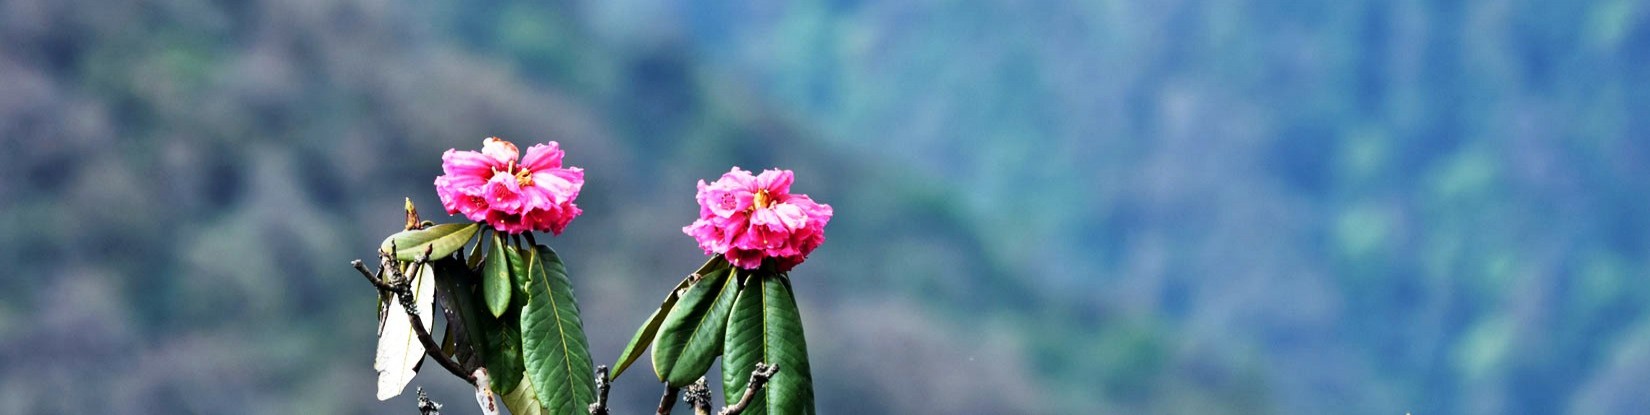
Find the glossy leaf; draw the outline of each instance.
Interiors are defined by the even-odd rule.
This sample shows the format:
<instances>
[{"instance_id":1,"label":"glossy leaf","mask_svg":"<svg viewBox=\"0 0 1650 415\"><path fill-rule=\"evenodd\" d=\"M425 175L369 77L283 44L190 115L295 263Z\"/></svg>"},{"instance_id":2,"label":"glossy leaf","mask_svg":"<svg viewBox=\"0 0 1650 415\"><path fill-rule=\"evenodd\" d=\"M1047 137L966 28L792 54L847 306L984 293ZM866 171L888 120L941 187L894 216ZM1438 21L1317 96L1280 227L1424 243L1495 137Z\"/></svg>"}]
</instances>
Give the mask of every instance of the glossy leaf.
<instances>
[{"instance_id":1,"label":"glossy leaf","mask_svg":"<svg viewBox=\"0 0 1650 415\"><path fill-rule=\"evenodd\" d=\"M527 304L521 311L524 359L527 375L548 413L563 415L585 415L588 407L595 399L594 372L579 312L564 265L554 251L541 245L525 253L527 265Z\"/></svg>"},{"instance_id":2,"label":"glossy leaf","mask_svg":"<svg viewBox=\"0 0 1650 415\"><path fill-rule=\"evenodd\" d=\"M515 390L519 384L523 384L525 367L522 349L522 334L515 320L520 311L512 310L502 320L483 315L480 320L486 333L485 364L493 382L493 390L502 395Z\"/></svg>"},{"instance_id":3,"label":"glossy leaf","mask_svg":"<svg viewBox=\"0 0 1650 415\"><path fill-rule=\"evenodd\" d=\"M486 348L487 331L483 328L494 319L484 314L477 276L464 264L457 260L448 259L435 262L437 292L455 351L453 355L463 368L470 371L483 366L486 358Z\"/></svg>"},{"instance_id":4,"label":"glossy leaf","mask_svg":"<svg viewBox=\"0 0 1650 415\"><path fill-rule=\"evenodd\" d=\"M503 240L496 231L492 237L491 245L485 260L482 274L485 302L488 309L494 317L502 316L510 304L511 294L514 290L510 273L511 267Z\"/></svg>"},{"instance_id":5,"label":"glossy leaf","mask_svg":"<svg viewBox=\"0 0 1650 415\"><path fill-rule=\"evenodd\" d=\"M393 243L396 259L402 261L413 261L427 249L433 247L430 256L432 260L446 257L464 246L481 227L477 223L451 223L432 226L424 229L399 232L385 239L381 244L381 251L390 252Z\"/></svg>"},{"instance_id":6,"label":"glossy leaf","mask_svg":"<svg viewBox=\"0 0 1650 415\"><path fill-rule=\"evenodd\" d=\"M512 281L516 289L512 295L512 303L518 308L526 305L528 298L526 294L529 284L528 267L529 265L526 259L528 250L519 249L515 247L507 245L505 249L507 259L510 265L510 272Z\"/></svg>"},{"instance_id":7,"label":"glossy leaf","mask_svg":"<svg viewBox=\"0 0 1650 415\"><path fill-rule=\"evenodd\" d=\"M399 299L394 296L382 311L378 345L374 361L374 369L378 372L377 391L377 399L385 400L399 395L414 376L416 367L425 355L425 349L412 329L412 325ZM421 269L413 271L411 285L419 316L426 331L433 327L433 301L434 297L433 268L430 264L424 264Z\"/></svg>"},{"instance_id":8,"label":"glossy leaf","mask_svg":"<svg viewBox=\"0 0 1650 415\"><path fill-rule=\"evenodd\" d=\"M617 379L634 361L638 359L653 341L666 316L673 308L678 301L681 292L688 287L694 276L690 276L685 278L666 295L659 308L654 311L646 320L620 354L619 360L613 365L612 379ZM716 270L720 267L726 267L727 263L718 256L713 258L697 271L694 275L703 275Z\"/></svg>"},{"instance_id":9,"label":"glossy leaf","mask_svg":"<svg viewBox=\"0 0 1650 415\"><path fill-rule=\"evenodd\" d=\"M465 279L461 279L471 295L456 298L468 298L467 305L454 307L473 310L471 317L460 320L471 337L480 340L475 343L476 352L481 356L481 364L489 373L492 391L503 396L516 389L523 379L524 373L521 333L519 324L520 304L512 303L501 317L494 318L486 308L481 286L481 276L472 271L464 270ZM441 273L444 268L439 266L447 261L437 262L438 275L446 275ZM474 363L461 360L467 369Z\"/></svg>"},{"instance_id":10,"label":"glossy leaf","mask_svg":"<svg viewBox=\"0 0 1650 415\"><path fill-rule=\"evenodd\" d=\"M666 316L657 333L652 356L656 375L672 387L682 387L692 383L705 374L721 351L728 313L735 299L737 285L726 268L709 273L690 287L677 304Z\"/></svg>"},{"instance_id":11,"label":"glossy leaf","mask_svg":"<svg viewBox=\"0 0 1650 415\"><path fill-rule=\"evenodd\" d=\"M743 414L757 415L815 414L810 369L801 319L787 277L764 271L751 276L741 289L730 316L726 333L722 368L724 401L735 402L741 397L756 363L778 364L781 368Z\"/></svg>"}]
</instances>

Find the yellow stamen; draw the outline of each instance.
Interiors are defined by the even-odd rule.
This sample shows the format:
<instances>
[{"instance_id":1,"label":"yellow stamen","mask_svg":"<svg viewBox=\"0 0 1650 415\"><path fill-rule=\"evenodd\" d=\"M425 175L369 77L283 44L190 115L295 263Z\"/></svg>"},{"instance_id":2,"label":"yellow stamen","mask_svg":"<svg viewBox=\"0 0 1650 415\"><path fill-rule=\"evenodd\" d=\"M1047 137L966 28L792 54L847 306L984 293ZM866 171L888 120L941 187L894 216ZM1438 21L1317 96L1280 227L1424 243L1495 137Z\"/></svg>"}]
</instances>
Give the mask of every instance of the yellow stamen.
<instances>
[{"instance_id":1,"label":"yellow stamen","mask_svg":"<svg viewBox=\"0 0 1650 415\"><path fill-rule=\"evenodd\" d=\"M770 204L772 200L766 190L761 190L755 194L754 199L754 208L767 208Z\"/></svg>"},{"instance_id":2,"label":"yellow stamen","mask_svg":"<svg viewBox=\"0 0 1650 415\"><path fill-rule=\"evenodd\" d=\"M515 175L516 180L520 186L529 186L533 185L533 182L530 171L524 168L518 171Z\"/></svg>"}]
</instances>

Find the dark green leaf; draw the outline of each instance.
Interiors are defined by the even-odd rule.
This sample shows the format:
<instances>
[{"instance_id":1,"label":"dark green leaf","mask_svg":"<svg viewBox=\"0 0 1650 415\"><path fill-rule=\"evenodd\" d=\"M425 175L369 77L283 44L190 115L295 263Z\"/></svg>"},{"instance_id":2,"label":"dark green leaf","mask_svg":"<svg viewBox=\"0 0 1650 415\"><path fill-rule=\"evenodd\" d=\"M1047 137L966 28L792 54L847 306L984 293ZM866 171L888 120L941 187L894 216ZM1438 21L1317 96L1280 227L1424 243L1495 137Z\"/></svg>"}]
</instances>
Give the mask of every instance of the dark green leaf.
<instances>
[{"instance_id":1,"label":"dark green leaf","mask_svg":"<svg viewBox=\"0 0 1650 415\"><path fill-rule=\"evenodd\" d=\"M513 290L510 273L511 267L503 240L498 234L494 233L488 255L484 262L484 266L482 275L485 301L488 309L495 317L503 315L509 306L511 294Z\"/></svg>"},{"instance_id":2,"label":"dark green leaf","mask_svg":"<svg viewBox=\"0 0 1650 415\"><path fill-rule=\"evenodd\" d=\"M526 294L529 287L528 269L529 265L526 259L527 254L524 250L511 246L507 245L505 249L507 259L510 266L510 274L516 290L512 295L512 302L517 309L526 305L528 298ZM509 238L501 238L501 240L506 240Z\"/></svg>"},{"instance_id":3,"label":"dark green leaf","mask_svg":"<svg viewBox=\"0 0 1650 415\"><path fill-rule=\"evenodd\" d=\"M516 317L517 312L506 313L505 319L494 319L489 316L481 316L487 331L487 344L485 365L493 383L493 390L503 396L517 389L518 384L524 384L524 368L522 335L519 326L509 318Z\"/></svg>"},{"instance_id":4,"label":"dark green leaf","mask_svg":"<svg viewBox=\"0 0 1650 415\"><path fill-rule=\"evenodd\" d=\"M482 319L492 320L491 316L484 316L480 305L481 299L474 274L463 264L454 259L436 261L437 293L441 303L449 331L454 338L455 358L467 371L484 365L487 338Z\"/></svg>"},{"instance_id":5,"label":"dark green leaf","mask_svg":"<svg viewBox=\"0 0 1650 415\"><path fill-rule=\"evenodd\" d=\"M477 232L478 236L475 243L471 248L469 255L466 258L468 269L473 270L478 270L481 266L481 260L488 255L482 252L482 248L486 245L485 241L496 237L497 233L496 231L489 232L490 228L484 227Z\"/></svg>"},{"instance_id":6,"label":"dark green leaf","mask_svg":"<svg viewBox=\"0 0 1650 415\"><path fill-rule=\"evenodd\" d=\"M617 379L634 361L638 359L652 342L664 319L677 303L681 291L687 288L696 275L703 275L728 265L717 255L692 275L683 279L679 284L668 293L658 309L653 312L633 336L620 355L619 359L613 366L612 378Z\"/></svg>"},{"instance_id":7,"label":"dark green leaf","mask_svg":"<svg viewBox=\"0 0 1650 415\"><path fill-rule=\"evenodd\" d=\"M431 260L446 257L461 248L481 226L474 223L463 224L459 223L451 223L432 226L421 230L412 230L396 233L385 239L381 244L381 251L389 252L393 243L396 250L395 255L397 260L406 261L413 261L426 250L433 246L433 250L430 255Z\"/></svg>"},{"instance_id":8,"label":"dark green leaf","mask_svg":"<svg viewBox=\"0 0 1650 415\"><path fill-rule=\"evenodd\" d=\"M456 342L455 325L446 325L443 330L441 345L441 354L448 356L456 356L457 344Z\"/></svg>"},{"instance_id":9,"label":"dark green leaf","mask_svg":"<svg viewBox=\"0 0 1650 415\"><path fill-rule=\"evenodd\" d=\"M743 414L757 415L814 414L814 406L810 370L801 319L787 277L763 271L749 277L741 289L729 318L722 369L725 401L734 402L741 397L756 363L778 364L781 368Z\"/></svg>"},{"instance_id":10,"label":"dark green leaf","mask_svg":"<svg viewBox=\"0 0 1650 415\"><path fill-rule=\"evenodd\" d=\"M525 365L523 358L523 345L520 321L521 309L525 305L526 295L517 290L512 296L512 303L503 315L495 319L490 317L490 312L482 311L485 332L488 336L488 344L486 365L494 383L494 391L501 395L507 395L517 390L518 384L523 384ZM512 261L512 265L522 263L515 248L506 246L506 256ZM477 281L478 298L482 300L476 305L485 309L483 295ZM523 269L521 278L525 279L525 270Z\"/></svg>"},{"instance_id":11,"label":"dark green leaf","mask_svg":"<svg viewBox=\"0 0 1650 415\"><path fill-rule=\"evenodd\" d=\"M737 285L729 270L717 270L710 273L692 285L674 308L668 312L657 333L652 356L656 375L673 387L682 387L692 383L705 374L721 351L728 313L735 298Z\"/></svg>"},{"instance_id":12,"label":"dark green leaf","mask_svg":"<svg viewBox=\"0 0 1650 415\"><path fill-rule=\"evenodd\" d=\"M595 398L593 365L591 361L580 315L564 265L554 251L541 245L525 253L528 266L527 304L521 311L521 326L524 334L523 349L527 375L548 413L562 415L584 415Z\"/></svg>"}]
</instances>

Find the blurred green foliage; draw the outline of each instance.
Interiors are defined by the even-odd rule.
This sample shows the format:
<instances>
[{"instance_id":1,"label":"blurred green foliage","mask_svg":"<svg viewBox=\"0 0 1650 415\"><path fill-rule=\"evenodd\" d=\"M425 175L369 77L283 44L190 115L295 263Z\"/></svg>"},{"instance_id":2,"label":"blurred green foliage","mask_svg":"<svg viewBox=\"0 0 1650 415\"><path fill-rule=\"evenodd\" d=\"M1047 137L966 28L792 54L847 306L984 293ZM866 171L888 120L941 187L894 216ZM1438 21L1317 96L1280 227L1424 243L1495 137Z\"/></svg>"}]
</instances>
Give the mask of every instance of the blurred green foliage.
<instances>
[{"instance_id":1,"label":"blurred green foliage","mask_svg":"<svg viewBox=\"0 0 1650 415\"><path fill-rule=\"evenodd\" d=\"M1650 9L1632 1L1386 2L1271 3L1236 0L1054 3L805 1L766 3L612 1L79 1L7 0L0 2L0 259L0 406L20 412L392 413L410 410L412 398L372 402L373 295L346 266L399 227L402 196L432 212L441 150L476 147L489 134L523 142L557 139L590 175L579 204L588 212L550 244L567 256L597 361L610 361L665 288L703 259L679 228L693 218L693 180L716 177L730 166L796 169L798 190L837 208L825 245L793 275L808 334L820 411L828 413L1636 413L1650 411L1650 313L1646 309L1650 176ZM615 412L643 412L657 396L651 384L626 381L614 389ZM462 384L430 375L416 380L453 409L469 399ZM63 390L100 391L65 400Z\"/></svg>"}]
</instances>

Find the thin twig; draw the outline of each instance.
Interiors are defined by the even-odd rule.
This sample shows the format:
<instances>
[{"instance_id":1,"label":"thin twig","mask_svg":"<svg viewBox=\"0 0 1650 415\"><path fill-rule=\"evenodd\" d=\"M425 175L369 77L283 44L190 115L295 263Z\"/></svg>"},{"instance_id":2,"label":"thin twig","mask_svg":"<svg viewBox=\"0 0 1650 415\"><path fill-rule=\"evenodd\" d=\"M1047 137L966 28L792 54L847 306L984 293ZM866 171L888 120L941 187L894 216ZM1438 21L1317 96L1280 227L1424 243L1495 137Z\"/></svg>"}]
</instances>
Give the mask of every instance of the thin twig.
<instances>
[{"instance_id":1,"label":"thin twig","mask_svg":"<svg viewBox=\"0 0 1650 415\"><path fill-rule=\"evenodd\" d=\"M757 363L752 372L743 395L737 403L730 404L721 411L718 415L734 415L742 413L754 400L768 382L780 369L778 364L769 364Z\"/></svg>"},{"instance_id":2,"label":"thin twig","mask_svg":"<svg viewBox=\"0 0 1650 415\"><path fill-rule=\"evenodd\" d=\"M441 347L424 326L422 319L418 312L417 304L411 289L411 282L423 268L433 250L433 246L426 249L425 253L416 258L410 267L415 274L410 277L403 274L397 266L393 258L396 250L392 241L392 247L389 253L380 252L380 267L377 273L368 271L359 259L352 261L352 265L378 289L383 293L396 296L401 302L416 336L425 348L427 355L454 375L472 384L476 384L476 378L471 374L465 373L459 364L441 352ZM393 282L386 283L374 275L383 275L387 269Z\"/></svg>"},{"instance_id":3,"label":"thin twig","mask_svg":"<svg viewBox=\"0 0 1650 415\"><path fill-rule=\"evenodd\" d=\"M711 402L711 394L705 378L702 375L695 383L686 387L684 395L684 400L688 402L690 406L694 411L696 415L710 415L712 409Z\"/></svg>"},{"instance_id":4,"label":"thin twig","mask_svg":"<svg viewBox=\"0 0 1650 415\"><path fill-rule=\"evenodd\" d=\"M675 387L671 387L667 385L665 390L662 396L655 415L670 415L674 406L679 389Z\"/></svg>"},{"instance_id":5,"label":"thin twig","mask_svg":"<svg viewBox=\"0 0 1650 415\"><path fill-rule=\"evenodd\" d=\"M607 406L609 391L611 387L609 376L609 368L605 365L600 365L596 370L596 387L597 391L596 402L592 404L588 408L590 415L608 415L609 413Z\"/></svg>"},{"instance_id":6,"label":"thin twig","mask_svg":"<svg viewBox=\"0 0 1650 415\"><path fill-rule=\"evenodd\" d=\"M358 272L378 289L378 290L388 292L394 292L394 289L390 285L383 282L379 276L369 270L359 258L351 262L351 264Z\"/></svg>"},{"instance_id":7,"label":"thin twig","mask_svg":"<svg viewBox=\"0 0 1650 415\"><path fill-rule=\"evenodd\" d=\"M417 304L410 287L411 281L416 278L423 268L433 250L433 244L422 254L417 257L410 267L413 271L413 275L405 278L398 278L396 286L396 292L403 305L415 333L426 349L427 354L454 375L472 384L476 381L473 375L465 372L459 364L441 352L441 348L430 333L425 328L421 317L418 313Z\"/></svg>"}]
</instances>

